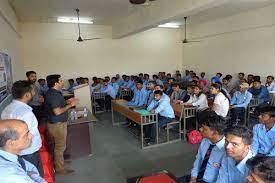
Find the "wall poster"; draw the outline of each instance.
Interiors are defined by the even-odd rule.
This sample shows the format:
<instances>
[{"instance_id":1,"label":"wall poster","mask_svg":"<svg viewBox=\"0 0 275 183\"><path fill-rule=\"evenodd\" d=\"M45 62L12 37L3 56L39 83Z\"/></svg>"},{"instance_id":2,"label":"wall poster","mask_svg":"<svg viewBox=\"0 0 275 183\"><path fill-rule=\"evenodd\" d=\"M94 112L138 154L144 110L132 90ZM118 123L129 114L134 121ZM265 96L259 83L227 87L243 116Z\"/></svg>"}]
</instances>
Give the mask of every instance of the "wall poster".
<instances>
[{"instance_id":1,"label":"wall poster","mask_svg":"<svg viewBox=\"0 0 275 183\"><path fill-rule=\"evenodd\" d=\"M2 103L2 102L7 96L11 94L11 90L13 82L12 81L12 75L11 60L10 56L6 55L8 54L2 53L0 51L0 103Z\"/></svg>"}]
</instances>

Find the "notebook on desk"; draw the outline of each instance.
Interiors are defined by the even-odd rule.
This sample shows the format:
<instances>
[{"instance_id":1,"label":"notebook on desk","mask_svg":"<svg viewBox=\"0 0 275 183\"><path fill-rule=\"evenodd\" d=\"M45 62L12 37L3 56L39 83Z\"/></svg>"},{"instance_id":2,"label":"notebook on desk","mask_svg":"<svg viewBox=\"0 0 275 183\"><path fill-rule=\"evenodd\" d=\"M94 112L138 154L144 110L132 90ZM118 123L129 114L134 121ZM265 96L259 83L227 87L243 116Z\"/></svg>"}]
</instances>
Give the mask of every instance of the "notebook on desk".
<instances>
[{"instance_id":1,"label":"notebook on desk","mask_svg":"<svg viewBox=\"0 0 275 183\"><path fill-rule=\"evenodd\" d=\"M150 112L144 109L134 109L134 111L140 113L142 115L147 115L152 114Z\"/></svg>"}]
</instances>

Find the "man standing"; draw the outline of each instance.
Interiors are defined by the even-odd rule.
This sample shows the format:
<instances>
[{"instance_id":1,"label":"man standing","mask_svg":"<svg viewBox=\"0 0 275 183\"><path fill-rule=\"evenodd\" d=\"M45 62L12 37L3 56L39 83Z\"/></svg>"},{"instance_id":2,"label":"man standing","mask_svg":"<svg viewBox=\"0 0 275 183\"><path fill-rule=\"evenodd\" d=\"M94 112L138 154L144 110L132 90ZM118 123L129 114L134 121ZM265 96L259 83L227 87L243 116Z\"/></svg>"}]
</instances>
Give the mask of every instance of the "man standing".
<instances>
[{"instance_id":1,"label":"man standing","mask_svg":"<svg viewBox=\"0 0 275 183\"><path fill-rule=\"evenodd\" d=\"M33 89L34 87L35 94L32 98L32 99L29 103L30 106L32 107L34 115L35 115L38 121L39 122L40 122L42 115L41 117L42 111L42 105L44 101L44 99L42 95L41 96L39 88L36 84L37 79L36 72L34 71L29 71L27 72L26 73L27 81L29 81L32 85Z\"/></svg>"},{"instance_id":2,"label":"man standing","mask_svg":"<svg viewBox=\"0 0 275 183\"><path fill-rule=\"evenodd\" d=\"M226 134L225 145L226 154L223 158L219 172L219 174L216 182L219 183L242 183L246 182L246 178L249 174L249 170L246 165L246 161L251 158L253 157L251 149L250 151L252 140L252 133L248 128L241 126L235 126L237 127L232 127L226 130Z\"/></svg>"},{"instance_id":3,"label":"man standing","mask_svg":"<svg viewBox=\"0 0 275 183\"><path fill-rule=\"evenodd\" d=\"M38 152L42 144L42 142L40 134L38 130L38 122L33 112L32 113L32 108L28 105L27 105L30 100L31 102L32 96L36 94L35 93L33 88L30 82L26 81L18 81L13 84L12 88L12 92L13 100L3 111L1 115L1 119L17 119L22 120L27 124L29 131L33 138L32 137L32 142L30 146L28 148L24 148L19 154L20 155L25 159L33 164L38 170L41 176L43 177L43 169L40 157L39 152Z\"/></svg>"},{"instance_id":4,"label":"man standing","mask_svg":"<svg viewBox=\"0 0 275 183\"><path fill-rule=\"evenodd\" d=\"M49 88L50 88L46 94L45 101L45 106L47 111L48 117L48 131L54 142L54 161L56 173L65 174L75 172L71 169L66 169L64 166L64 159L63 154L66 148L67 128L68 110L76 105L78 101L74 98L68 99L66 102L62 95L61 90L64 84L62 79L60 75L54 74L56 75L51 75L47 76L47 83Z\"/></svg>"}]
</instances>

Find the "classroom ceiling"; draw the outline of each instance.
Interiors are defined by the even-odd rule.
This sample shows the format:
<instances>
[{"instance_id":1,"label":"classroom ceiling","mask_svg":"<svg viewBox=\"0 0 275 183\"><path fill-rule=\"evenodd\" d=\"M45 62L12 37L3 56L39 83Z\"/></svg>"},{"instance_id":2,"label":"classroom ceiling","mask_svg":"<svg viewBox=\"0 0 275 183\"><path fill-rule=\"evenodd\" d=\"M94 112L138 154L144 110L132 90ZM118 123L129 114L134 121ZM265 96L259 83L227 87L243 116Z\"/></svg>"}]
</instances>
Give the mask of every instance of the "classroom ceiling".
<instances>
[{"instance_id":1,"label":"classroom ceiling","mask_svg":"<svg viewBox=\"0 0 275 183\"><path fill-rule=\"evenodd\" d=\"M80 9L81 16L86 17L92 17L96 24L111 24L115 21L121 18L125 17L138 10L139 7L135 5L131 5L128 0L10 0L10 3L14 9L18 17L19 21L24 22L55 22L58 16L75 16L75 7ZM228 16L237 13L254 8L257 8L265 6L271 3L274 0L231 0L222 7L220 7L200 13L199 16L196 16L196 19L200 21L204 21L215 18ZM172 4L173 1L174 0L170 0ZM155 1L154 3L159 3Z\"/></svg>"},{"instance_id":2,"label":"classroom ceiling","mask_svg":"<svg viewBox=\"0 0 275 183\"><path fill-rule=\"evenodd\" d=\"M80 10L80 15L83 17L93 17L95 24L110 24L117 19L127 16L136 8L127 1L129 0L8 0L14 9L18 18L22 22L55 22L58 16L68 16L72 17L76 15L74 9L79 8Z\"/></svg>"}]
</instances>

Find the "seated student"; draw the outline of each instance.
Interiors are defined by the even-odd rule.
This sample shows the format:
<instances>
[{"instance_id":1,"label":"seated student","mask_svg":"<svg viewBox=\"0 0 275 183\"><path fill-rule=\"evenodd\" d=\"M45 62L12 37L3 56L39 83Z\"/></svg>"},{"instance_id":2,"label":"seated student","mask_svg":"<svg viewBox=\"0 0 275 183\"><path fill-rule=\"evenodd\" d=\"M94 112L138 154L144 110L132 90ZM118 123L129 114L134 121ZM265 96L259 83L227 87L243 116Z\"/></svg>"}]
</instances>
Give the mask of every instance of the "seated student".
<instances>
[{"instance_id":1,"label":"seated student","mask_svg":"<svg viewBox=\"0 0 275 183\"><path fill-rule=\"evenodd\" d=\"M215 96L213 105L212 110L216 112L215 113L219 115L219 116L226 117L228 113L229 109L229 101L225 94L222 90L220 85L215 83L216 84L212 84L210 88L210 93Z\"/></svg>"},{"instance_id":2,"label":"seated student","mask_svg":"<svg viewBox=\"0 0 275 183\"><path fill-rule=\"evenodd\" d=\"M177 74L175 78L176 82L180 83L183 82L181 74Z\"/></svg>"},{"instance_id":3,"label":"seated student","mask_svg":"<svg viewBox=\"0 0 275 183\"><path fill-rule=\"evenodd\" d=\"M226 136L225 141L225 145L226 155L223 157L219 171L218 176L216 183L244 183L246 182L246 178L249 174L249 170L246 166L246 164L247 160L253 157L253 154L250 149L251 144L252 140L252 133L248 128L241 126L236 126L234 127L228 128L225 132Z\"/></svg>"},{"instance_id":4,"label":"seated student","mask_svg":"<svg viewBox=\"0 0 275 183\"><path fill-rule=\"evenodd\" d=\"M269 100L269 94L267 88L265 86L261 85L260 76L254 76L254 78L253 87L249 89L249 92L252 93L253 97L254 98L260 99L259 100L259 104L266 104Z\"/></svg>"},{"instance_id":5,"label":"seated student","mask_svg":"<svg viewBox=\"0 0 275 183\"><path fill-rule=\"evenodd\" d=\"M129 106L138 107L142 107L146 105L147 97L148 99L148 91L143 86L143 82L140 80L136 82L136 89L134 91L134 95L133 99L129 102L126 104Z\"/></svg>"},{"instance_id":6,"label":"seated student","mask_svg":"<svg viewBox=\"0 0 275 183\"><path fill-rule=\"evenodd\" d=\"M158 127L160 128L164 127L167 123L172 122L175 117L174 111L170 103L171 102L164 97L163 96L163 91L158 90L154 91L154 99L146 109L152 113L158 114ZM145 136L150 139L147 140L153 142L154 142L156 137L156 126L154 125L148 125L147 129L145 130L146 132Z\"/></svg>"},{"instance_id":7,"label":"seated student","mask_svg":"<svg viewBox=\"0 0 275 183\"><path fill-rule=\"evenodd\" d=\"M148 96L147 99L146 104L146 108L147 108L154 98L154 92L156 84L155 81L149 81L147 85Z\"/></svg>"},{"instance_id":8,"label":"seated student","mask_svg":"<svg viewBox=\"0 0 275 183\"><path fill-rule=\"evenodd\" d=\"M115 74L117 75L115 76L117 80L117 84L120 86L118 87L122 86L124 81L123 82L123 78L122 80L119 74Z\"/></svg>"},{"instance_id":9,"label":"seated student","mask_svg":"<svg viewBox=\"0 0 275 183\"><path fill-rule=\"evenodd\" d=\"M211 83L215 83L220 82L221 84L221 81L222 73L217 73L216 76L215 76L211 78Z\"/></svg>"},{"instance_id":10,"label":"seated student","mask_svg":"<svg viewBox=\"0 0 275 183\"><path fill-rule=\"evenodd\" d=\"M207 85L208 81L207 76L206 78L205 72L201 72L200 75L199 82L201 82L205 87Z\"/></svg>"},{"instance_id":11,"label":"seated student","mask_svg":"<svg viewBox=\"0 0 275 183\"><path fill-rule=\"evenodd\" d=\"M111 80L109 76L105 76L104 79L108 81L108 83L110 83L110 79Z\"/></svg>"},{"instance_id":12,"label":"seated student","mask_svg":"<svg viewBox=\"0 0 275 183\"><path fill-rule=\"evenodd\" d=\"M238 88L241 83L245 80L245 74L243 72L239 72L241 73L238 73L238 80L235 81L235 87Z\"/></svg>"},{"instance_id":13,"label":"seated student","mask_svg":"<svg viewBox=\"0 0 275 183\"><path fill-rule=\"evenodd\" d=\"M149 77L150 79L149 74L144 74L143 81L143 85L146 86L147 86L147 85L149 81Z\"/></svg>"},{"instance_id":14,"label":"seated student","mask_svg":"<svg viewBox=\"0 0 275 183\"><path fill-rule=\"evenodd\" d=\"M110 85L114 88L116 97L118 95L119 87L118 83L117 82L117 78L116 77L112 77Z\"/></svg>"},{"instance_id":15,"label":"seated student","mask_svg":"<svg viewBox=\"0 0 275 183\"><path fill-rule=\"evenodd\" d=\"M225 89L226 93L227 91L227 96L230 97L232 97L230 95L232 92L234 88L231 84L230 86L229 79L230 78L224 77L222 80L222 88Z\"/></svg>"},{"instance_id":16,"label":"seated student","mask_svg":"<svg viewBox=\"0 0 275 183\"><path fill-rule=\"evenodd\" d=\"M184 104L186 106L192 106L197 108L199 112L200 111L206 111L204 110L208 109L208 103L207 96L203 93L202 92L202 88L198 85L194 85L193 88L193 94L189 101Z\"/></svg>"},{"instance_id":17,"label":"seated student","mask_svg":"<svg viewBox=\"0 0 275 183\"><path fill-rule=\"evenodd\" d=\"M14 119L7 120L1 120L0 123L0 182L3 183L47 183L40 175L36 167L28 161L23 158L19 156L20 152L24 150L30 146L32 141L32 136L29 132L27 124L23 121Z\"/></svg>"},{"instance_id":18,"label":"seated student","mask_svg":"<svg viewBox=\"0 0 275 183\"><path fill-rule=\"evenodd\" d=\"M92 86L91 84L90 89L91 93L96 92L98 92L100 90L101 86L100 82L100 78L94 77L92 79L93 81Z\"/></svg>"},{"instance_id":19,"label":"seated student","mask_svg":"<svg viewBox=\"0 0 275 183\"><path fill-rule=\"evenodd\" d=\"M187 90L187 92L185 96L180 102L181 104L188 103L192 103L194 92L194 85L188 85L187 88L186 92Z\"/></svg>"},{"instance_id":20,"label":"seated student","mask_svg":"<svg viewBox=\"0 0 275 183\"><path fill-rule=\"evenodd\" d=\"M183 77L183 81L187 82L191 82L192 80L191 74L189 70L185 70L185 76Z\"/></svg>"},{"instance_id":21,"label":"seated student","mask_svg":"<svg viewBox=\"0 0 275 183\"><path fill-rule=\"evenodd\" d=\"M76 81L77 85L80 85L81 83L82 77L78 77L77 79L76 77Z\"/></svg>"},{"instance_id":22,"label":"seated student","mask_svg":"<svg viewBox=\"0 0 275 183\"><path fill-rule=\"evenodd\" d=\"M275 106L268 106L264 107L259 108L260 115L259 116L259 121L260 123L255 125L253 129L253 133L254 137L253 136L252 150L254 154L259 154L267 156L275 156Z\"/></svg>"},{"instance_id":23,"label":"seated student","mask_svg":"<svg viewBox=\"0 0 275 183\"><path fill-rule=\"evenodd\" d=\"M250 170L250 173L248 177L247 178L247 182L250 183L274 183L275 181L275 157L268 157L260 156L256 156L256 157L249 159L246 163Z\"/></svg>"},{"instance_id":24,"label":"seated student","mask_svg":"<svg viewBox=\"0 0 275 183\"><path fill-rule=\"evenodd\" d=\"M185 97L187 93L187 91L181 89L179 83L172 83L172 89L173 91L170 97L171 101L171 102L176 103L180 103Z\"/></svg>"},{"instance_id":25,"label":"seated student","mask_svg":"<svg viewBox=\"0 0 275 183\"><path fill-rule=\"evenodd\" d=\"M46 80L44 79L38 79L39 87L38 85L39 90L39 94L43 96L45 96L46 93L49 89L46 83Z\"/></svg>"},{"instance_id":26,"label":"seated student","mask_svg":"<svg viewBox=\"0 0 275 183\"><path fill-rule=\"evenodd\" d=\"M126 76L125 78L125 82L123 86L122 87L122 88L132 90L134 88L135 84L130 78L130 76Z\"/></svg>"},{"instance_id":27,"label":"seated student","mask_svg":"<svg viewBox=\"0 0 275 183\"><path fill-rule=\"evenodd\" d=\"M168 78L167 81L166 85L165 94L168 94L166 95L171 96L172 92L173 92L172 87L172 83L176 82L175 81L175 79L173 78Z\"/></svg>"},{"instance_id":28,"label":"seated student","mask_svg":"<svg viewBox=\"0 0 275 183\"><path fill-rule=\"evenodd\" d=\"M179 179L183 182L182 183L211 182L216 182L221 164L222 159L225 154L225 151L224 147L225 143L225 139L224 134L225 126L220 117L214 113L207 112L204 117L200 123L200 127L199 129L203 138L202 142L201 142L192 168L191 175L185 176Z\"/></svg>"},{"instance_id":29,"label":"seated student","mask_svg":"<svg viewBox=\"0 0 275 183\"><path fill-rule=\"evenodd\" d=\"M254 75L250 74L248 74L247 77L247 83L248 83L250 87L252 87L254 79Z\"/></svg>"},{"instance_id":30,"label":"seated student","mask_svg":"<svg viewBox=\"0 0 275 183\"><path fill-rule=\"evenodd\" d=\"M108 80L103 80L103 83L100 90L101 93L105 93L106 94L105 99L105 101L100 100L102 99L98 99L97 101L102 108L103 106L103 102L105 103L105 106L107 110L111 109L111 100L116 98L116 92L112 85L108 84Z\"/></svg>"},{"instance_id":31,"label":"seated student","mask_svg":"<svg viewBox=\"0 0 275 183\"><path fill-rule=\"evenodd\" d=\"M163 93L162 98L166 100L169 100L170 103L170 97L164 93L164 86L162 85L157 85L156 83L155 87L155 91L158 90L162 91Z\"/></svg>"},{"instance_id":32,"label":"seated student","mask_svg":"<svg viewBox=\"0 0 275 183\"><path fill-rule=\"evenodd\" d=\"M153 80L157 83L155 84L162 85L163 85L163 83L159 78L159 76L155 75L153 75Z\"/></svg>"},{"instance_id":33,"label":"seated student","mask_svg":"<svg viewBox=\"0 0 275 183\"><path fill-rule=\"evenodd\" d=\"M267 76L266 82L265 87L266 85L268 92L269 90L269 93L275 94L275 85L274 76Z\"/></svg>"},{"instance_id":34,"label":"seated student","mask_svg":"<svg viewBox=\"0 0 275 183\"><path fill-rule=\"evenodd\" d=\"M231 125L238 125L236 124L242 125L246 125L244 124L245 120L245 110L249 104L252 98L252 94L248 91L249 87L249 84L247 83L243 83L239 85L239 91L236 91L233 96L232 100L230 101L231 117L231 121L234 123ZM239 123L237 123L237 118L241 119Z\"/></svg>"},{"instance_id":35,"label":"seated student","mask_svg":"<svg viewBox=\"0 0 275 183\"><path fill-rule=\"evenodd\" d=\"M74 83L74 79L69 79L68 81L69 85L67 89L67 91L72 92L74 91L74 87L78 85Z\"/></svg>"}]
</instances>

